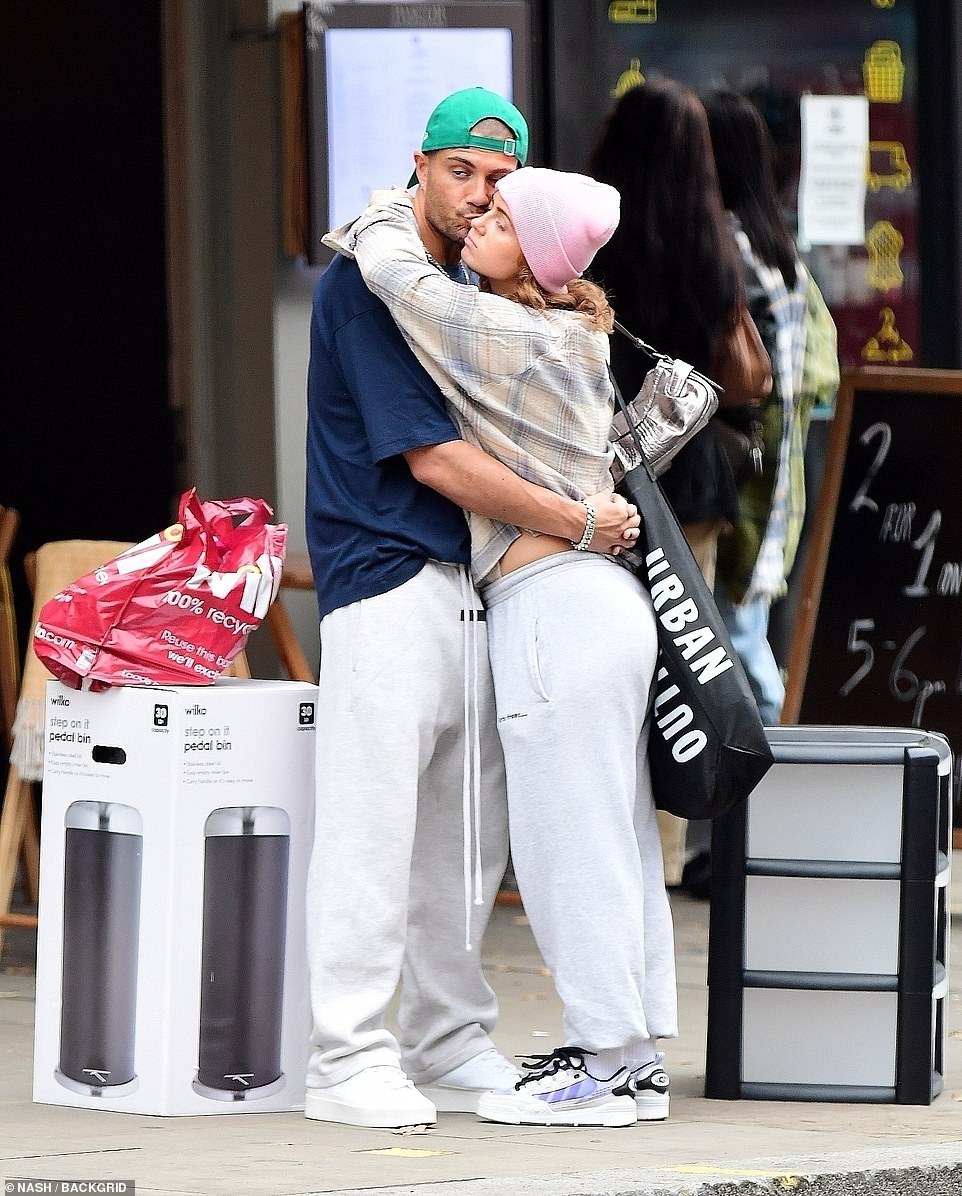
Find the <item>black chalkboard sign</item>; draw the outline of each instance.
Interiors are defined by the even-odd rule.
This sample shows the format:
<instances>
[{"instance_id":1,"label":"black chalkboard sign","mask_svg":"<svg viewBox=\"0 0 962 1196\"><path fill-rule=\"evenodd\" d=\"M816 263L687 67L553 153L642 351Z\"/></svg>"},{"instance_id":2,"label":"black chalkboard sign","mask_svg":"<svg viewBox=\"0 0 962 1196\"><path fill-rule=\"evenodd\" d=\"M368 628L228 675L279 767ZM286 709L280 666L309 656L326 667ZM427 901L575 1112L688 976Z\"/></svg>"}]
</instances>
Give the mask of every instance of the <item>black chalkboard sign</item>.
<instances>
[{"instance_id":1,"label":"black chalkboard sign","mask_svg":"<svg viewBox=\"0 0 962 1196\"><path fill-rule=\"evenodd\" d=\"M956 759L956 795L962 758L962 474L962 372L878 367L850 371L844 375L829 443L791 651L783 722L908 727L945 733Z\"/></svg>"}]
</instances>

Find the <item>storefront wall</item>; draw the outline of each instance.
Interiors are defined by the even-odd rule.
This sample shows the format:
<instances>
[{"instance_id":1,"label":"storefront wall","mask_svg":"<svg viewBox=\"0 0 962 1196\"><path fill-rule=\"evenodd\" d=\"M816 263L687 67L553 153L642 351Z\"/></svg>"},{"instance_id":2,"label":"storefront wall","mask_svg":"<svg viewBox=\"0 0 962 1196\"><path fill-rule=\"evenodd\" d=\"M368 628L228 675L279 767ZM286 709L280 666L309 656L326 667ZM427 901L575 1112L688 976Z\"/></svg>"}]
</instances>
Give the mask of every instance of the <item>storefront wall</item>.
<instances>
[{"instance_id":1,"label":"storefront wall","mask_svg":"<svg viewBox=\"0 0 962 1196\"><path fill-rule=\"evenodd\" d=\"M668 76L682 80L699 92L721 86L751 93L765 116L776 144L779 182L787 218L796 223L801 169L800 99L805 95L868 98L868 159L863 240L854 244L801 244L804 256L825 293L837 322L843 366L870 364L954 367L962 364L959 333L958 186L960 152L957 93L960 7L957 3L917 5L902 0L792 0L766 7L755 0L735 0L721 7L710 0L644 0L603 4L584 0L557 0L546 7L545 88L548 114L546 154L554 166L583 171L604 115L622 92L646 77Z\"/></svg>"}]
</instances>

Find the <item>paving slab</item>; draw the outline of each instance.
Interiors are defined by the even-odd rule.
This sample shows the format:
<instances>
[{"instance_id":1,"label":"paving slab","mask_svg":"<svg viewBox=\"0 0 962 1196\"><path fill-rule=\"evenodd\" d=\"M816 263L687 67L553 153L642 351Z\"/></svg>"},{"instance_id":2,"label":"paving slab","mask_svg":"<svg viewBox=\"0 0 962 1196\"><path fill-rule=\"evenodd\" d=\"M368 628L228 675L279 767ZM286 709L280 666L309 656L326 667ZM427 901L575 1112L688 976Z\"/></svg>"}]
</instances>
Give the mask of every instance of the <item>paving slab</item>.
<instances>
[{"instance_id":1,"label":"paving slab","mask_svg":"<svg viewBox=\"0 0 962 1196\"><path fill-rule=\"evenodd\" d=\"M29 965L16 961L0 975L0 1171L3 1179L136 1180L138 1196L432 1196L638 1196L772 1192L824 1196L851 1191L936 1196L962 1194L962 959L962 852L955 855L946 1091L930 1106L707 1100L703 1097L707 1014L707 904L673 893L680 1000L680 1038L666 1046L672 1081L671 1120L612 1130L514 1127L483 1123L468 1115L442 1114L436 1129L412 1135L307 1122L300 1114L240 1114L211 1117L159 1118L31 1103L34 980ZM497 1043L508 1054L544 1053L560 1041L560 1007L521 908L498 906L482 950L486 972L502 1003Z\"/></svg>"}]
</instances>

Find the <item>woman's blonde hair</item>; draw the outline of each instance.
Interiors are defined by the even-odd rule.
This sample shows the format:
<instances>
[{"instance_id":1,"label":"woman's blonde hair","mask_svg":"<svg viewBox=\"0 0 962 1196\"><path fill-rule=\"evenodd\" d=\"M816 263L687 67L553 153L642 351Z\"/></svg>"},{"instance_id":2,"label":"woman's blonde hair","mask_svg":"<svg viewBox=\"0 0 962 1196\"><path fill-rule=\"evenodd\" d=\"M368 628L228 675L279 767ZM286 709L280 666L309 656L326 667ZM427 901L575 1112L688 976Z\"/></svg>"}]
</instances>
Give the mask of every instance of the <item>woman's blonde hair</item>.
<instances>
[{"instance_id":1,"label":"woman's blonde hair","mask_svg":"<svg viewBox=\"0 0 962 1196\"><path fill-rule=\"evenodd\" d=\"M602 288L594 283L584 279L575 279L567 283L567 293L553 293L546 291L534 277L523 258L512 291L507 297L540 312L550 308L572 310L587 316L594 330L611 333L614 325L614 313ZM482 289L490 290L486 280L482 280Z\"/></svg>"}]
</instances>

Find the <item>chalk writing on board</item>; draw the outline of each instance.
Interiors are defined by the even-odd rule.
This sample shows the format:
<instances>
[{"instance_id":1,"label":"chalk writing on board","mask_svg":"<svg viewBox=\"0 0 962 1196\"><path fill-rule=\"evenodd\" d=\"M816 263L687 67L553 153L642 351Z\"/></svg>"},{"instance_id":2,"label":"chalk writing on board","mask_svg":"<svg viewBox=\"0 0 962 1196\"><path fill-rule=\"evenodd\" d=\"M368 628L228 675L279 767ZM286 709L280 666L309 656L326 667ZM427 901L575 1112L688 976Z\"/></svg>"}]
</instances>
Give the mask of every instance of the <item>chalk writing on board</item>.
<instances>
[{"instance_id":1,"label":"chalk writing on board","mask_svg":"<svg viewBox=\"0 0 962 1196\"><path fill-rule=\"evenodd\" d=\"M867 471L863 480L850 504L850 510L854 512L865 507L873 512L879 509L874 499L868 497L868 490L873 480L886 459L892 443L892 431L887 423L875 423L864 431L859 439L862 444L867 444L873 439L877 438L881 441L878 451Z\"/></svg>"},{"instance_id":2,"label":"chalk writing on board","mask_svg":"<svg viewBox=\"0 0 962 1196\"><path fill-rule=\"evenodd\" d=\"M944 733L954 748L956 784L962 779L962 508L955 500L958 475L956 447L962 437L962 371L874 368L848 372L843 381L825 462L825 484L817 508L789 668L784 720L834 725L899 726Z\"/></svg>"},{"instance_id":3,"label":"chalk writing on board","mask_svg":"<svg viewBox=\"0 0 962 1196\"><path fill-rule=\"evenodd\" d=\"M923 726L925 704L933 695L947 692L945 680L922 680L909 667L909 658L912 651L927 633L925 625L915 628L900 645L891 640L881 641L880 648L895 655L887 675L887 689L895 701L913 704L910 726L918 728ZM875 619L853 619L850 625L847 644L848 652L862 656L860 664L839 689L839 697L846 698L872 673L876 660L876 650L868 635L876 629Z\"/></svg>"}]
</instances>

